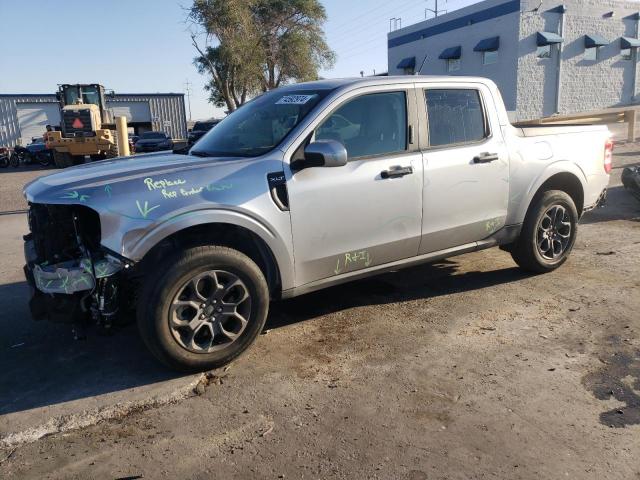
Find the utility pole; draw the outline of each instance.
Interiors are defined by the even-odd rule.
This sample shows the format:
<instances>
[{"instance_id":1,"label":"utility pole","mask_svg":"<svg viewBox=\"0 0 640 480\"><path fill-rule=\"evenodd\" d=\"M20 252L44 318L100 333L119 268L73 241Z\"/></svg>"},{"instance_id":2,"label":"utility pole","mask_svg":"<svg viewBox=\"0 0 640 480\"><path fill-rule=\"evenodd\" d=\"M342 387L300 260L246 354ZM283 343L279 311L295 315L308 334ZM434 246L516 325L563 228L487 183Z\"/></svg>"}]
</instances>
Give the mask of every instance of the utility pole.
<instances>
[{"instance_id":1,"label":"utility pole","mask_svg":"<svg viewBox=\"0 0 640 480\"><path fill-rule=\"evenodd\" d=\"M190 94L191 90L190 88L191 84L188 79L187 79L185 83L185 89L187 96L188 101L189 117L189 121L193 120L192 119L191 111L190 98Z\"/></svg>"},{"instance_id":2,"label":"utility pole","mask_svg":"<svg viewBox=\"0 0 640 480\"><path fill-rule=\"evenodd\" d=\"M433 13L435 17L437 17L441 14L443 13L447 13L447 10L440 10L439 7L439 0L434 0L435 2L435 9L427 8L425 10L425 19L427 19L427 13L429 12ZM444 0L445 2L446 4L446 0Z\"/></svg>"}]
</instances>

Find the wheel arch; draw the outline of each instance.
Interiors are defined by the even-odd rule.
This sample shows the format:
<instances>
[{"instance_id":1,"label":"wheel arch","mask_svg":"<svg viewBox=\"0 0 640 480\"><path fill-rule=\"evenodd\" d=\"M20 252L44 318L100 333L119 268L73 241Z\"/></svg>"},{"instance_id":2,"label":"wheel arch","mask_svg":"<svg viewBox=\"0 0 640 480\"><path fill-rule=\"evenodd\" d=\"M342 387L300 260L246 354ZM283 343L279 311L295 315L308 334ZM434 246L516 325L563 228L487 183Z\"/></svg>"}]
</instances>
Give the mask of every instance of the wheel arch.
<instances>
[{"instance_id":1,"label":"wheel arch","mask_svg":"<svg viewBox=\"0 0 640 480\"><path fill-rule=\"evenodd\" d=\"M584 209L585 191L586 180L582 171L574 164L567 165L554 165L554 167L547 170L545 175L539 177L527 192L526 201L521 204L517 217L517 223L522 223L531 207L535 202L545 191L554 190L559 190L568 194L574 201L579 218L582 214Z\"/></svg>"},{"instance_id":2,"label":"wheel arch","mask_svg":"<svg viewBox=\"0 0 640 480\"><path fill-rule=\"evenodd\" d=\"M268 283L271 295L276 299L282 290L290 288L293 280L293 265L292 256L285 241L252 218L237 212L206 212L200 211L174 221L164 222L138 239L133 245L125 239L125 244L130 244L130 248L125 248L125 257L140 263L142 270L158 261L171 249L201 245L220 245L235 249L250 257L262 270Z\"/></svg>"},{"instance_id":3,"label":"wheel arch","mask_svg":"<svg viewBox=\"0 0 640 480\"><path fill-rule=\"evenodd\" d=\"M168 254L178 249L215 244L235 249L246 255L255 262L263 273L267 282L272 297L279 297L282 290L282 279L280 269L274 253L266 242L254 232L242 226L226 223L200 223L177 231L163 238L150 248L139 262L143 270L150 270Z\"/></svg>"}]
</instances>

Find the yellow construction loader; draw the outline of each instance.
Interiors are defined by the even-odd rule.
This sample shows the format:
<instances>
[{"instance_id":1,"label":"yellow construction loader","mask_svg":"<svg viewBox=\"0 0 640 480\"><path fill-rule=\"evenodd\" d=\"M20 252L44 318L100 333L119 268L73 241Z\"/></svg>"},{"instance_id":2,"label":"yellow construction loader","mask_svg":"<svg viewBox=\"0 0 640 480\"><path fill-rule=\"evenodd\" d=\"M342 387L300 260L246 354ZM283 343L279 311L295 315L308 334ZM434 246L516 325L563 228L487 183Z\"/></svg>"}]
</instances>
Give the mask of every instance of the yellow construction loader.
<instances>
[{"instance_id":1,"label":"yellow construction loader","mask_svg":"<svg viewBox=\"0 0 640 480\"><path fill-rule=\"evenodd\" d=\"M97 84L64 84L59 86L56 96L60 105L61 115L61 124L59 128L51 129L45 133L45 140L47 148L52 149L54 162L57 167L62 168L82 163L88 154L93 160L115 157L118 153L113 115L106 108L104 86Z\"/></svg>"}]
</instances>

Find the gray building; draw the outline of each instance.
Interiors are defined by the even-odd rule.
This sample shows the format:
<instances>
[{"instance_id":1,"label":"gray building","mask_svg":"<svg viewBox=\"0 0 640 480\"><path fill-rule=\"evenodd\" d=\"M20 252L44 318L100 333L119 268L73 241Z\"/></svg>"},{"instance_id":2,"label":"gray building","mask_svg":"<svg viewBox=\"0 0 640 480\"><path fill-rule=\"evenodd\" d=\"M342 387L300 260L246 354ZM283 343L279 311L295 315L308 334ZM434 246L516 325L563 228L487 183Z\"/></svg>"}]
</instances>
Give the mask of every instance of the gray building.
<instances>
[{"instance_id":1,"label":"gray building","mask_svg":"<svg viewBox=\"0 0 640 480\"><path fill-rule=\"evenodd\" d=\"M184 94L178 93L156 93L152 94L116 94L114 98L107 99L107 108L111 110L115 116L126 116L131 131L137 134L150 130L163 131L169 134L175 139L185 139L187 134ZM42 136L47 125L60 125L60 110L54 94L0 94L0 146L13 146L19 143L26 145L34 137Z\"/></svg>"},{"instance_id":2,"label":"gray building","mask_svg":"<svg viewBox=\"0 0 640 480\"><path fill-rule=\"evenodd\" d=\"M636 1L606 0L486 0L465 8L389 33L388 38L388 74L409 74L419 71L423 74L470 75L488 77L497 82L512 120L530 120L558 114L568 114L636 103L638 68L638 29L640 4Z\"/></svg>"}]
</instances>

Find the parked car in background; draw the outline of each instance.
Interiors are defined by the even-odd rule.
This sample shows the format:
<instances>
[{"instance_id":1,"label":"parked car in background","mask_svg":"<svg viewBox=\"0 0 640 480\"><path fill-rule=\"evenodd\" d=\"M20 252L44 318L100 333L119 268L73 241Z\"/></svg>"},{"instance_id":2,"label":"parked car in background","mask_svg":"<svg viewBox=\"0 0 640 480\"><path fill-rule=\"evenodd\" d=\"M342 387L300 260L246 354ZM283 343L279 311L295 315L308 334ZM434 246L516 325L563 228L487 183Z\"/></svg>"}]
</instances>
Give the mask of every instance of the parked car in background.
<instances>
[{"instance_id":1,"label":"parked car in background","mask_svg":"<svg viewBox=\"0 0 640 480\"><path fill-rule=\"evenodd\" d=\"M215 126L221 121L214 119L207 121L197 121L194 125L192 129L188 133L188 145L190 146L197 142L201 137Z\"/></svg>"},{"instance_id":2,"label":"parked car in background","mask_svg":"<svg viewBox=\"0 0 640 480\"><path fill-rule=\"evenodd\" d=\"M21 164L25 165L38 163L43 166L47 166L53 163L53 151L47 148L43 137L32 137L31 143L25 146L16 146L10 158L10 165L17 168Z\"/></svg>"},{"instance_id":3,"label":"parked car in background","mask_svg":"<svg viewBox=\"0 0 640 480\"><path fill-rule=\"evenodd\" d=\"M140 138L135 144L135 152L153 152L173 149L174 144L170 136L164 132L150 131L141 134Z\"/></svg>"},{"instance_id":4,"label":"parked car in background","mask_svg":"<svg viewBox=\"0 0 640 480\"><path fill-rule=\"evenodd\" d=\"M605 126L538 126L517 128L511 125L498 88L491 80L473 77L405 76L320 81L288 86L266 93L231 114L183 156L170 153L145 156L134 162L101 162L39 178L25 187L31 233L25 236L26 273L33 297L29 305L35 318L82 322L90 311L96 324L108 325L127 300L135 305L141 337L157 359L178 370L208 370L232 361L252 343L264 327L271 299L288 298L372 275L497 246L509 252L521 269L536 273L552 272L566 261L574 246L580 217L605 199L612 159L611 133Z\"/></svg>"},{"instance_id":5,"label":"parked car in background","mask_svg":"<svg viewBox=\"0 0 640 480\"><path fill-rule=\"evenodd\" d=\"M131 154L135 153L136 151L135 145L140 138L138 135L129 135L128 137L129 149Z\"/></svg>"}]
</instances>

